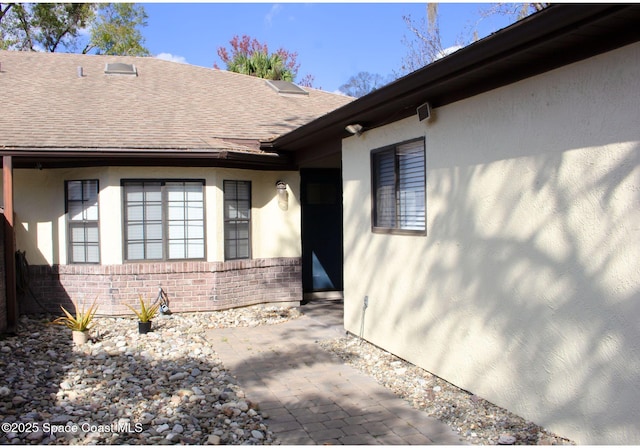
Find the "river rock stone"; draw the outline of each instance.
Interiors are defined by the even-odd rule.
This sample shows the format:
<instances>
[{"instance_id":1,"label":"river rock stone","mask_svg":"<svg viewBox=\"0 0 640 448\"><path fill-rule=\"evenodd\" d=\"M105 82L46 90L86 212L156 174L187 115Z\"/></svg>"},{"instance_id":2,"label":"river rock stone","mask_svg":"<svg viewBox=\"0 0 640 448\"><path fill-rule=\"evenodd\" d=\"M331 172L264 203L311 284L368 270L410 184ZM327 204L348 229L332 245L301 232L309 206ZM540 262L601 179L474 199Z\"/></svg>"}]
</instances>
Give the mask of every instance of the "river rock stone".
<instances>
[{"instance_id":1,"label":"river rock stone","mask_svg":"<svg viewBox=\"0 0 640 448\"><path fill-rule=\"evenodd\" d=\"M97 317L91 332L92 340L83 347L74 346L61 327L50 325L41 319L19 318L18 335L0 340L0 366L3 373L0 388L0 412L4 423L32 421L60 425L91 425L88 431L60 432L54 434L24 433L0 433L0 444L13 445L49 444L154 445L192 444L197 445L243 444L265 445L279 444L269 426L269 415L247 396L202 336L207 329L234 326L267 325L298 317L300 313L294 309L259 307L246 308L209 313L175 314L154 320L154 330L143 338L137 334L136 318ZM508 440L499 436L516 437L515 443L555 445L572 443L446 382L355 337L343 337L317 344L376 379L426 413L455 427L468 444L494 445Z\"/></svg>"},{"instance_id":2,"label":"river rock stone","mask_svg":"<svg viewBox=\"0 0 640 448\"><path fill-rule=\"evenodd\" d=\"M187 377L189 375L185 372L179 372L170 376L169 379L171 381L178 381L183 379Z\"/></svg>"},{"instance_id":3,"label":"river rock stone","mask_svg":"<svg viewBox=\"0 0 640 448\"><path fill-rule=\"evenodd\" d=\"M424 411L426 415L445 422L459 434L464 443L476 445L497 445L500 441L505 442L512 440L499 437L505 435L516 437L514 443L532 445L574 445L572 441L554 434L510 412L453 385L436 376L365 341L354 335L345 336L319 342L319 346L341 359L347 364L367 374L396 394L409 402L413 407ZM404 371L403 375L395 374L400 368ZM262 412L263 420L268 417Z\"/></svg>"},{"instance_id":4,"label":"river rock stone","mask_svg":"<svg viewBox=\"0 0 640 448\"><path fill-rule=\"evenodd\" d=\"M260 431L256 430L252 430L251 433L252 437L256 439L261 440L264 438L264 434Z\"/></svg>"},{"instance_id":5,"label":"river rock stone","mask_svg":"<svg viewBox=\"0 0 640 448\"><path fill-rule=\"evenodd\" d=\"M278 442L265 424L262 414L242 411L244 393L202 335L208 329L233 325L266 324L281 322L301 315L294 309L271 310L266 307L248 307L243 309L193 314L174 314L154 321L154 331L143 338L138 335L136 319L128 317L97 317L90 332L92 339L83 346L75 346L64 328L48 324L54 317L32 319L24 316L19 319L17 335L0 340L0 368L3 374L0 389L0 411L3 423L37 422L41 429L44 422L58 427L59 431L22 433L0 432L0 444L13 445L50 444L99 445L222 444L251 444L270 445ZM222 413L223 405L230 401L236 403L226 415ZM260 430L264 436L260 441L251 431Z\"/></svg>"},{"instance_id":6,"label":"river rock stone","mask_svg":"<svg viewBox=\"0 0 640 448\"><path fill-rule=\"evenodd\" d=\"M220 445L221 441L220 436L211 434L213 435L209 435L207 438L206 444L209 445Z\"/></svg>"}]
</instances>

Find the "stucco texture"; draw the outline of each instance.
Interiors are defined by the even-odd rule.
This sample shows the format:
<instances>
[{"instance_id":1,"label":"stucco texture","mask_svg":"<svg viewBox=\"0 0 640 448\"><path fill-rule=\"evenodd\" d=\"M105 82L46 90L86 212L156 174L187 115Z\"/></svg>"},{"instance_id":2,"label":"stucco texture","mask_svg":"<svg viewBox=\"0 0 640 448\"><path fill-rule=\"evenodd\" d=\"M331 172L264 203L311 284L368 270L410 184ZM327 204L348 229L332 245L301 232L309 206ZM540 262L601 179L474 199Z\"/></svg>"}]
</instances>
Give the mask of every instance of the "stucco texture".
<instances>
[{"instance_id":1,"label":"stucco texture","mask_svg":"<svg viewBox=\"0 0 640 448\"><path fill-rule=\"evenodd\" d=\"M269 172L235 169L189 168L161 167L155 168L100 167L88 168L36 170L16 169L14 173L14 191L17 249L26 251L29 263L33 265L46 265L67 264L67 247L66 220L64 208L64 180L99 179L99 222L101 265L118 265L123 263L123 228L121 179L205 179L205 217L206 261L224 261L223 228L223 180L247 180L252 182L252 258L301 257L301 243L299 191L300 180L297 172ZM288 202L286 209L278 203L275 184L279 179L287 182Z\"/></svg>"},{"instance_id":2,"label":"stucco texture","mask_svg":"<svg viewBox=\"0 0 640 448\"><path fill-rule=\"evenodd\" d=\"M434 119L427 124L413 117L343 140L345 299L345 327L349 330L455 384L581 444L640 444L640 231L640 44L633 45L434 110ZM371 230L370 150L418 137L425 137L427 174L427 236L373 234ZM365 295L369 298L369 308L362 308Z\"/></svg>"}]
</instances>

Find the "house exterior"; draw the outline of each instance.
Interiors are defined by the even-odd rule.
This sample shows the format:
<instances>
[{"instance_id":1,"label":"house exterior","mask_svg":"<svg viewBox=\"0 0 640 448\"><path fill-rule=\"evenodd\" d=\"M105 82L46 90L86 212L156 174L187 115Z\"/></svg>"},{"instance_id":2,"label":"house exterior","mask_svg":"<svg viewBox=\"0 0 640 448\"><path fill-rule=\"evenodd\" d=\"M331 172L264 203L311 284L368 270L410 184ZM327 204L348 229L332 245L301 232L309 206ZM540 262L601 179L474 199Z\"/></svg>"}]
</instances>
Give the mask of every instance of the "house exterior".
<instances>
[{"instance_id":1,"label":"house exterior","mask_svg":"<svg viewBox=\"0 0 640 448\"><path fill-rule=\"evenodd\" d=\"M640 232L640 5L555 5L354 101L310 89L307 95L275 91L258 79L149 59L119 58L114 61L135 65L139 76L104 74L105 58L91 56L0 53L0 83L6 92L0 117L5 213L5 253L24 250L30 263L30 287L53 308L71 298L100 298L103 312L122 313L124 304L163 286L177 311L212 309L271 301L299 301L305 293L344 291L345 329L459 386L581 444L640 444ZM192 254L194 258L173 261L172 254ZM159 212L162 225L146 216ZM27 297L25 306L38 310Z\"/></svg>"},{"instance_id":2,"label":"house exterior","mask_svg":"<svg viewBox=\"0 0 640 448\"><path fill-rule=\"evenodd\" d=\"M274 147L304 154L329 147L342 153L345 329L461 387L581 444L639 444L640 438L640 232L640 9L638 5L555 5L274 140Z\"/></svg>"},{"instance_id":3,"label":"house exterior","mask_svg":"<svg viewBox=\"0 0 640 448\"><path fill-rule=\"evenodd\" d=\"M0 154L3 158L3 204L8 224L5 231L7 279L17 269L17 304L9 303L9 323L17 312L59 311L59 305L70 306L70 299L87 304L98 298L100 315L127 313L126 303L136 305L139 295L153 301L160 287L167 293L172 311L202 311L269 302L299 303L302 299L300 167L312 168L314 164L301 165L292 156L267 147L272 139L353 100L344 96L228 72L147 58L0 51L0 84L3 94L0 122ZM24 252L29 266L11 266L14 251Z\"/></svg>"}]
</instances>

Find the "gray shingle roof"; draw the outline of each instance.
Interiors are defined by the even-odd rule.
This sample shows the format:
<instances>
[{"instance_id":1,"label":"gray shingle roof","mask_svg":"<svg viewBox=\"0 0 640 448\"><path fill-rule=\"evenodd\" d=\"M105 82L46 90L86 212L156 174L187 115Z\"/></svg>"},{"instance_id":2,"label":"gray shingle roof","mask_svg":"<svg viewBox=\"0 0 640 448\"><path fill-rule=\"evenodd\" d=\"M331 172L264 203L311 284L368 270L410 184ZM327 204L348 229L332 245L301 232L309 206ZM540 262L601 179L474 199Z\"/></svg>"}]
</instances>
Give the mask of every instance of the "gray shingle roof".
<instances>
[{"instance_id":1,"label":"gray shingle roof","mask_svg":"<svg viewBox=\"0 0 640 448\"><path fill-rule=\"evenodd\" d=\"M106 151L114 152L151 151L205 152L218 150L258 153L257 140L270 140L350 102L353 98L307 88L308 95L284 96L279 94L262 79L230 72L170 62L148 57L123 57L48 53L0 51L0 87L2 91L2 111L0 115L0 150L25 151ZM116 62L135 64L138 76L105 74L106 64ZM78 67L82 67L83 77L78 77Z\"/></svg>"}]
</instances>

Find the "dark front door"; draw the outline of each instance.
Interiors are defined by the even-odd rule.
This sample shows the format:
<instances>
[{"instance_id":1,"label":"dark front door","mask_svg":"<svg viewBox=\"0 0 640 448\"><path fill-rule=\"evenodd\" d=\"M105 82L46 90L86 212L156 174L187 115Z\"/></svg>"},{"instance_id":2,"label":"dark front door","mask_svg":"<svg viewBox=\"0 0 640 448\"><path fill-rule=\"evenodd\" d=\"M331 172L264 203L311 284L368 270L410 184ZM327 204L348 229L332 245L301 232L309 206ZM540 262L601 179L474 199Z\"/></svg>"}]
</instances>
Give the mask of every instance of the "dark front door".
<instances>
[{"instance_id":1,"label":"dark front door","mask_svg":"<svg viewBox=\"0 0 640 448\"><path fill-rule=\"evenodd\" d=\"M303 262L302 266L303 280L303 288L305 293L328 291L342 291L343 287L342 204L342 186L340 169L310 169L301 171L302 233L302 248Z\"/></svg>"}]
</instances>

